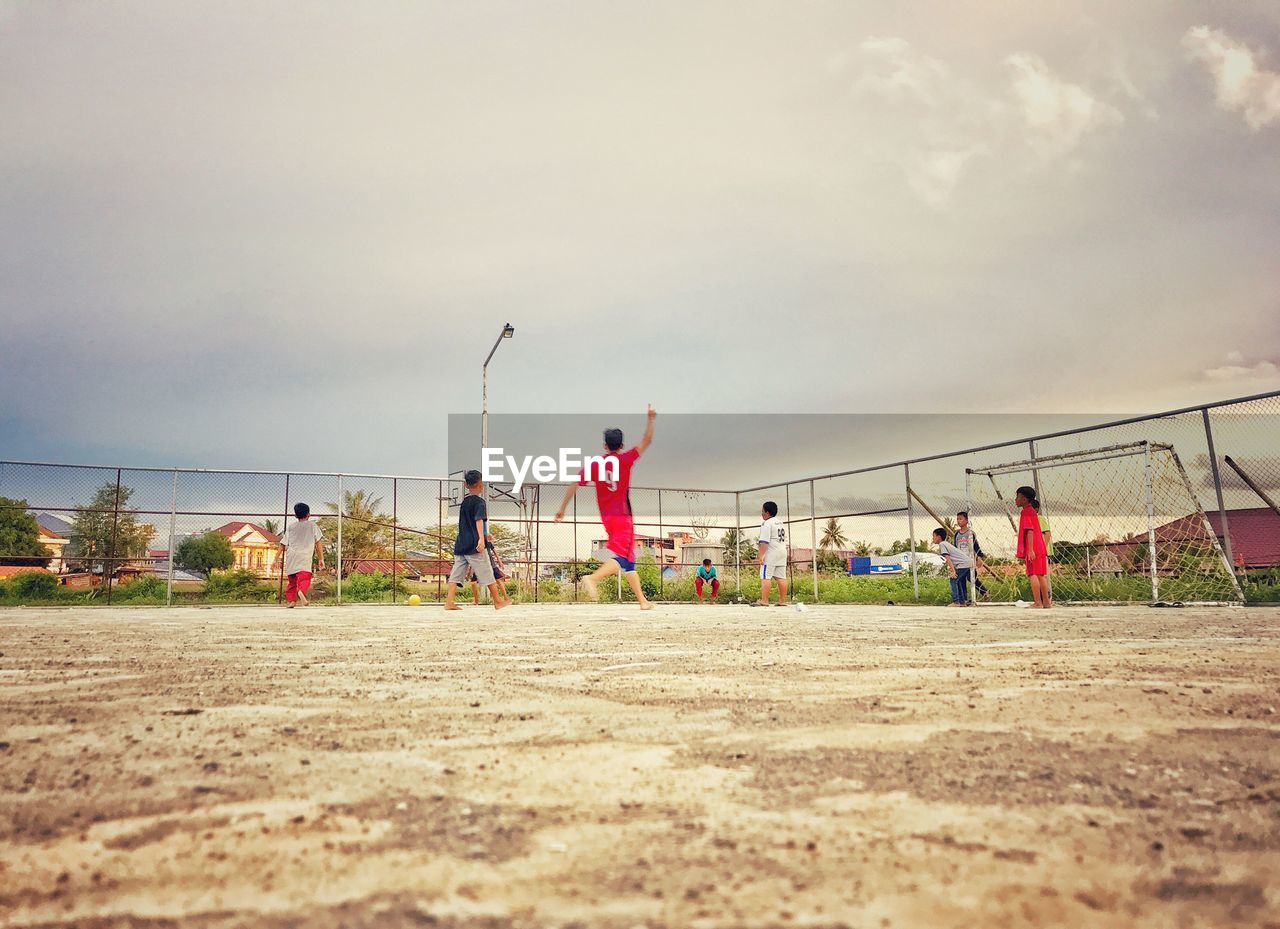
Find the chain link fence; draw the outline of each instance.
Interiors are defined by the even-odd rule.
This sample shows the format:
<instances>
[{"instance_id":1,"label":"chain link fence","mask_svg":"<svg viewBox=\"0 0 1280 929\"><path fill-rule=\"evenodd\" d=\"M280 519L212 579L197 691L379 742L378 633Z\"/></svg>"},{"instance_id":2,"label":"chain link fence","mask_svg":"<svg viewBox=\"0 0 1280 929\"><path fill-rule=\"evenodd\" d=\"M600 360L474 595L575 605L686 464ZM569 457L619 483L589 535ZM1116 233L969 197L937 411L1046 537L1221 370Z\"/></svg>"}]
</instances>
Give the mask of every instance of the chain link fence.
<instances>
[{"instance_id":1,"label":"chain link fence","mask_svg":"<svg viewBox=\"0 0 1280 929\"><path fill-rule=\"evenodd\" d=\"M1009 499L1014 480L1037 487L1056 547L1050 575L1061 599L1132 602L1169 600L1277 602L1280 594L1280 391L1246 398L742 490L632 487L638 569L646 595L659 600L694 600L696 570L706 559L716 568L720 601L759 596L756 535L764 502L775 501L790 544L788 571L793 598L820 602L948 602L950 583L930 537L935 527L953 534L959 513L971 510L972 526L987 557L986 594L994 600L1026 599L1025 581L1013 568ZM286 585L279 539L293 521L293 503L307 502L322 531L325 569L316 573L309 598L319 603L443 600L464 489L459 478L106 467L0 461L0 603L180 604L281 602ZM489 529L514 599L571 603L585 598L580 579L607 557L593 493L578 493L558 521L565 486L488 487ZM1073 469L1060 463L1118 446L1157 449L1150 481L1134 457L1092 460ZM620 581L601 590L604 599L629 599L632 595ZM484 599L485 592L464 589L460 596Z\"/></svg>"}]
</instances>

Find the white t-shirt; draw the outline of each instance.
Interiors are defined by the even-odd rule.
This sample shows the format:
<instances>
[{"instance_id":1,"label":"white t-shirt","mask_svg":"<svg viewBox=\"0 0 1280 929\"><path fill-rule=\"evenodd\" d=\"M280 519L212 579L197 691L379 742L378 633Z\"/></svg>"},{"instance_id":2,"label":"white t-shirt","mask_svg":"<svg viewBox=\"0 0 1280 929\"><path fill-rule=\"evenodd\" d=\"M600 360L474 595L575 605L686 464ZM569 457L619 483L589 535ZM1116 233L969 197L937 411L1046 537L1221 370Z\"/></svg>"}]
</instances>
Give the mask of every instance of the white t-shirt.
<instances>
[{"instance_id":1,"label":"white t-shirt","mask_svg":"<svg viewBox=\"0 0 1280 929\"><path fill-rule=\"evenodd\" d=\"M768 543L764 557L764 564L771 567L781 567L787 565L788 555L786 536L786 529L783 523L776 516L765 520L760 527L758 541Z\"/></svg>"},{"instance_id":2,"label":"white t-shirt","mask_svg":"<svg viewBox=\"0 0 1280 929\"><path fill-rule=\"evenodd\" d=\"M317 522L311 519L294 521L288 526L283 535L281 541L285 546L284 573L288 575L302 571L311 571L315 543L321 539L322 535Z\"/></svg>"}]
</instances>

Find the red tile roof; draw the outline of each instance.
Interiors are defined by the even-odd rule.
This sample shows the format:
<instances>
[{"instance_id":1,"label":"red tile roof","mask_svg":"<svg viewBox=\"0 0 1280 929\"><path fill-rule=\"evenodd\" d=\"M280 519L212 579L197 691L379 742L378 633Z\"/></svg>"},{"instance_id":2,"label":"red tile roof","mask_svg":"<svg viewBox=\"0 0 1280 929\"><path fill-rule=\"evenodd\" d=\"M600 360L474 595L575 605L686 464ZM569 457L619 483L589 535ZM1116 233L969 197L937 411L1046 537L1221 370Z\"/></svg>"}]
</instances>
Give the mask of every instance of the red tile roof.
<instances>
[{"instance_id":1,"label":"red tile roof","mask_svg":"<svg viewBox=\"0 0 1280 929\"><path fill-rule=\"evenodd\" d=\"M279 542L279 536L254 523L243 521L234 521L212 530L230 538L245 527L249 527L261 534L264 538L270 542Z\"/></svg>"},{"instance_id":2,"label":"red tile roof","mask_svg":"<svg viewBox=\"0 0 1280 929\"><path fill-rule=\"evenodd\" d=\"M45 525L37 520L37 525L42 536L53 539L64 541L69 541L66 536L61 535L59 532L49 528Z\"/></svg>"},{"instance_id":3,"label":"red tile roof","mask_svg":"<svg viewBox=\"0 0 1280 929\"><path fill-rule=\"evenodd\" d=\"M1226 510L1233 554L1237 563L1249 567L1280 566L1280 515L1268 507ZM1217 535L1222 536L1220 515L1216 510L1206 514Z\"/></svg>"},{"instance_id":4,"label":"red tile roof","mask_svg":"<svg viewBox=\"0 0 1280 929\"><path fill-rule=\"evenodd\" d=\"M387 575L394 573L409 577L418 577L422 572L410 562L402 559L394 561L390 559L360 559L350 562L344 562L343 568L349 573L369 574L377 572Z\"/></svg>"},{"instance_id":5,"label":"red tile roof","mask_svg":"<svg viewBox=\"0 0 1280 929\"><path fill-rule=\"evenodd\" d=\"M1268 567L1280 565L1280 516L1268 507L1227 509L1227 518L1230 531L1232 552L1237 566L1254 567ZM1163 542L1205 537L1203 526L1197 515L1189 515L1155 528L1156 541ZM1216 510L1205 512L1214 532L1221 540L1222 532L1220 513ZM1118 549L1145 542L1144 532L1113 546Z\"/></svg>"},{"instance_id":6,"label":"red tile roof","mask_svg":"<svg viewBox=\"0 0 1280 929\"><path fill-rule=\"evenodd\" d=\"M52 572L42 566L0 566L0 578L12 577L24 573L41 573L52 574Z\"/></svg>"}]
</instances>

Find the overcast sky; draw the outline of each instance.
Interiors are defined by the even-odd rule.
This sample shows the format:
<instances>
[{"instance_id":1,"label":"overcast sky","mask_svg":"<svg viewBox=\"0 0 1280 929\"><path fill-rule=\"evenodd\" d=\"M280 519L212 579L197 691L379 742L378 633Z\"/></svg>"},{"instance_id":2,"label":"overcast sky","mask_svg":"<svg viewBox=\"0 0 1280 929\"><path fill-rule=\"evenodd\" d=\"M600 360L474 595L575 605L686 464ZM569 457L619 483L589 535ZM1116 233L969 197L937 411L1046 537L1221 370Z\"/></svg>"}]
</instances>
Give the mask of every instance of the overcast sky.
<instances>
[{"instance_id":1,"label":"overcast sky","mask_svg":"<svg viewBox=\"0 0 1280 929\"><path fill-rule=\"evenodd\" d=\"M432 473L445 469L446 415L479 409L481 362L505 320L518 328L491 368L491 407L504 413L620 411L818 413L876 411L1128 414L1280 387L1280 5L1268 0L1227 4L769 2L236 2L0 0L0 458ZM901 455L931 450L928 435Z\"/></svg>"}]
</instances>

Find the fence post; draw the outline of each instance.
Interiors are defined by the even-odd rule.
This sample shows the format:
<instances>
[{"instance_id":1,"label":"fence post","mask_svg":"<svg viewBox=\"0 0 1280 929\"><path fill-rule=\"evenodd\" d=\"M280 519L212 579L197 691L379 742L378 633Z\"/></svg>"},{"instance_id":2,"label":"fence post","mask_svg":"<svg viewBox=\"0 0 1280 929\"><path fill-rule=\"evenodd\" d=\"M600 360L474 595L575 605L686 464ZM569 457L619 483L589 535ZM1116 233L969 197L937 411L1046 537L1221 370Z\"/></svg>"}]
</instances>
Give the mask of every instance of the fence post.
<instances>
[{"instance_id":1,"label":"fence post","mask_svg":"<svg viewBox=\"0 0 1280 929\"><path fill-rule=\"evenodd\" d=\"M735 585L737 594L741 596L741 523L740 492L735 492L735 530L734 534L735 544L734 556L735 570Z\"/></svg>"},{"instance_id":2,"label":"fence post","mask_svg":"<svg viewBox=\"0 0 1280 929\"><path fill-rule=\"evenodd\" d=\"M166 591L166 605L171 607L172 601L174 558L174 549L176 534L176 506L178 475L178 471L175 467L172 484L171 505L168 550L168 557Z\"/></svg>"},{"instance_id":3,"label":"fence post","mask_svg":"<svg viewBox=\"0 0 1280 929\"><path fill-rule=\"evenodd\" d=\"M393 476L393 507L392 520L393 538L392 565L393 573L391 593L391 599L393 604L397 602L398 563L398 479Z\"/></svg>"},{"instance_id":4,"label":"fence post","mask_svg":"<svg viewBox=\"0 0 1280 929\"><path fill-rule=\"evenodd\" d=\"M1235 574L1235 563L1233 553L1227 512L1225 507L1219 468L1211 426L1208 408L1201 409L1206 437L1212 476L1214 483L1216 498L1220 519L1223 545L1231 573Z\"/></svg>"},{"instance_id":5,"label":"fence post","mask_svg":"<svg viewBox=\"0 0 1280 929\"><path fill-rule=\"evenodd\" d=\"M1147 515L1150 571L1153 603L1159 602L1159 588L1154 515L1154 508L1152 478L1152 467L1150 443L1144 441L1145 462L1144 467L1144 486Z\"/></svg>"},{"instance_id":6,"label":"fence post","mask_svg":"<svg viewBox=\"0 0 1280 929\"><path fill-rule=\"evenodd\" d=\"M662 491L660 487L657 491L658 523L658 536L655 550L657 555L659 578L659 601L664 600L665 594L665 580L664 576L665 562L664 528L663 524Z\"/></svg>"},{"instance_id":7,"label":"fence post","mask_svg":"<svg viewBox=\"0 0 1280 929\"><path fill-rule=\"evenodd\" d=\"M342 602L343 551L343 475L339 474L337 478L337 533L335 555L336 593L336 601L339 606Z\"/></svg>"},{"instance_id":8,"label":"fence post","mask_svg":"<svg viewBox=\"0 0 1280 929\"><path fill-rule=\"evenodd\" d=\"M965 478L965 501L970 537L970 555L971 565L969 587L967 598L970 603L976 606L978 602L976 585L977 581L978 563L976 530L974 526L974 517L971 488L972 472L966 467Z\"/></svg>"},{"instance_id":9,"label":"fence post","mask_svg":"<svg viewBox=\"0 0 1280 929\"><path fill-rule=\"evenodd\" d=\"M540 602L540 529L541 525L540 504L542 484L536 484L534 491L534 570L533 575L534 603Z\"/></svg>"},{"instance_id":10,"label":"fence post","mask_svg":"<svg viewBox=\"0 0 1280 929\"><path fill-rule=\"evenodd\" d=\"M577 498L575 493L572 504L573 552L574 567L573 571L574 583L574 602L577 603L578 599L581 567L578 561L579 556L578 539Z\"/></svg>"},{"instance_id":11,"label":"fence post","mask_svg":"<svg viewBox=\"0 0 1280 929\"><path fill-rule=\"evenodd\" d=\"M441 568L444 561L445 551L443 543L443 518L446 496L443 492L445 484L444 480L439 480L437 490L437 533L435 539L436 557L434 566L437 580L437 591L436 600L440 600L443 594Z\"/></svg>"},{"instance_id":12,"label":"fence post","mask_svg":"<svg viewBox=\"0 0 1280 929\"><path fill-rule=\"evenodd\" d=\"M904 478L908 508L908 527L909 561L912 578L914 599L919 600L919 590L915 544L913 500L910 481L909 464L904 463Z\"/></svg>"},{"instance_id":13,"label":"fence post","mask_svg":"<svg viewBox=\"0 0 1280 929\"><path fill-rule=\"evenodd\" d=\"M104 565L104 580L106 584L107 600L109 606L112 601L112 584L115 567L118 539L118 525L120 502L122 470L118 468L114 499L112 532L110 545Z\"/></svg>"},{"instance_id":14,"label":"fence post","mask_svg":"<svg viewBox=\"0 0 1280 929\"><path fill-rule=\"evenodd\" d=\"M282 539L287 528L289 511L290 487L290 475L286 473L284 486L285 492L285 498L282 518L281 531ZM278 603L282 603L284 598L285 566L282 560L278 583ZM339 500L339 507L341 510L341 500Z\"/></svg>"},{"instance_id":15,"label":"fence post","mask_svg":"<svg viewBox=\"0 0 1280 929\"><path fill-rule=\"evenodd\" d=\"M1048 507L1045 498L1038 468L1035 465L1037 459L1036 444L1034 440L1029 440L1028 443L1032 468L1033 485L1036 491L1037 499L1040 504L1040 511L1036 511L1038 519L1042 510L1047 521ZM1052 567L1051 562L1048 566L1048 572L1045 576L1046 590L1049 601L1052 602ZM1051 545L1051 541L1046 544L1046 549ZM1049 560L1047 555L1045 560Z\"/></svg>"},{"instance_id":16,"label":"fence post","mask_svg":"<svg viewBox=\"0 0 1280 929\"><path fill-rule=\"evenodd\" d=\"M813 479L809 479L810 499L811 549L814 603L818 602L819 594L817 550L815 493Z\"/></svg>"}]
</instances>

